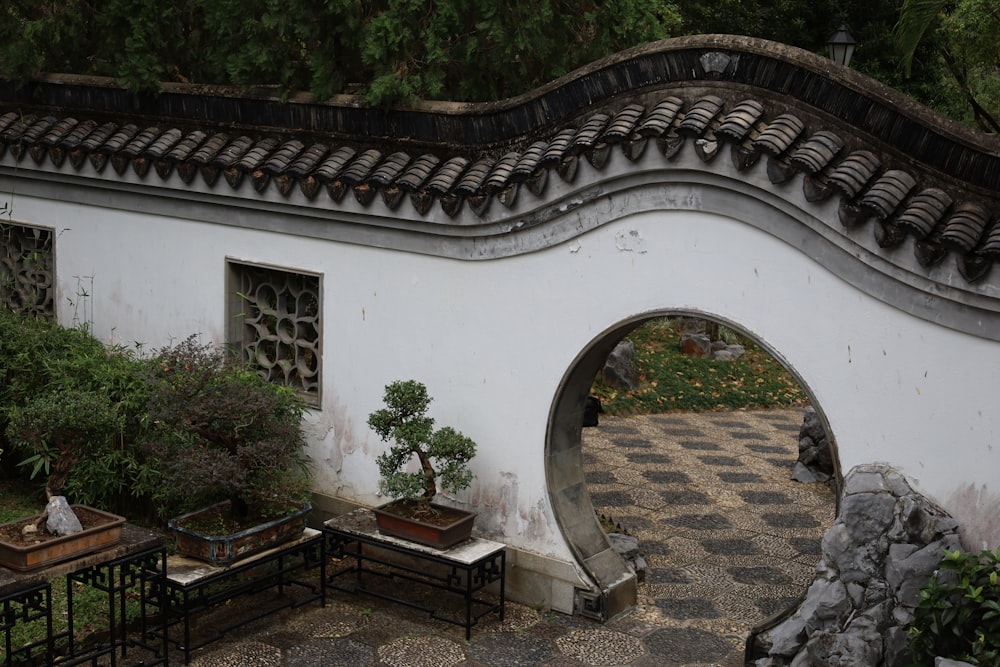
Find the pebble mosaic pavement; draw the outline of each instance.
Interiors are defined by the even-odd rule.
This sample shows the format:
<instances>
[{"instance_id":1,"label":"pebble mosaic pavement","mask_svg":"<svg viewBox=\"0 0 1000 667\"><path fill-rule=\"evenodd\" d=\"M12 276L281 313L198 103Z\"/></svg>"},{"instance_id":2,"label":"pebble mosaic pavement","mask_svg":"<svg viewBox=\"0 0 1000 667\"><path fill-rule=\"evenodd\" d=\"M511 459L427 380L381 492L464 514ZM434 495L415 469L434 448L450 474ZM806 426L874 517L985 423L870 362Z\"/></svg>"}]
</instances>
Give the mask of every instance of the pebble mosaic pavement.
<instances>
[{"instance_id":1,"label":"pebble mosaic pavement","mask_svg":"<svg viewBox=\"0 0 1000 667\"><path fill-rule=\"evenodd\" d=\"M466 667L626 665L637 667L736 667L741 665L748 629L796 600L812 580L822 535L834 520L834 493L830 485L794 483L788 479L797 454L797 436L803 415L800 409L671 414L624 418L602 417L600 427L584 429L584 458L589 491L596 509L637 537L648 568L636 611L605 625L576 617L538 611L508 602L504 623L492 615L481 620L467 643L463 629L426 618L426 614L372 598L335 592L325 608L308 605L250 625L193 654L192 666ZM223 609L218 613L233 617L250 600ZM203 628L211 630L211 615L206 615Z\"/></svg>"}]
</instances>

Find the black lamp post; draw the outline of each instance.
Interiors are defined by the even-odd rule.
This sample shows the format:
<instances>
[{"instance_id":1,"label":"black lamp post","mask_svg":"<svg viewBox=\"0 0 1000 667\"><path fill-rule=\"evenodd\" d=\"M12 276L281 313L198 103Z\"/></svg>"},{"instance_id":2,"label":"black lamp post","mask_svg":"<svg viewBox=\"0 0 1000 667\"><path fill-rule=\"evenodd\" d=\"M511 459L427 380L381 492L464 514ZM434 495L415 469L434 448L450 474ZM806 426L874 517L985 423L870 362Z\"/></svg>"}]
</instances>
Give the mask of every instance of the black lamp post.
<instances>
[{"instance_id":1,"label":"black lamp post","mask_svg":"<svg viewBox=\"0 0 1000 667\"><path fill-rule=\"evenodd\" d=\"M844 66L849 66L856 44L856 40L852 37L845 24L842 24L838 30L831 36L827 43L829 50L830 58L836 62Z\"/></svg>"}]
</instances>

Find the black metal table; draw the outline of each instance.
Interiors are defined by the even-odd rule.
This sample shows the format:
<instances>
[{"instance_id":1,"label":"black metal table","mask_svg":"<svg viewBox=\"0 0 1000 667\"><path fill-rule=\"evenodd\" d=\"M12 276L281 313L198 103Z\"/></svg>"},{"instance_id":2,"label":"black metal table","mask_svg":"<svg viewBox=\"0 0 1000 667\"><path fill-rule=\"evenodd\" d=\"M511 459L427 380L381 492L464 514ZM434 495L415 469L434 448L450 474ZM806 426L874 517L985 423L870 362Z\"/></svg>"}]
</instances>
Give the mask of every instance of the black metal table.
<instances>
[{"instance_id":1,"label":"black metal table","mask_svg":"<svg viewBox=\"0 0 1000 667\"><path fill-rule=\"evenodd\" d=\"M0 626L4 639L4 663L37 661L66 667L87 663L96 664L99 658L112 665L125 664L152 666L167 663L167 644L148 619L146 606L150 595L162 586L166 556L162 536L155 532L125 523L120 543L105 550L31 572L21 573L0 567ZM77 584L106 593L108 631L105 640L84 645L79 642L75 627L74 598ZM66 576L67 602L67 630L54 633L50 579ZM45 623L44 638L15 648L12 643L12 634L19 624ZM129 591L137 593L140 606L139 630L130 634L126 616L126 602ZM138 657L134 662L125 663L130 648Z\"/></svg>"},{"instance_id":2,"label":"black metal table","mask_svg":"<svg viewBox=\"0 0 1000 667\"><path fill-rule=\"evenodd\" d=\"M498 613L501 621L504 617L506 548L504 544L474 537L447 550L440 550L393 537L380 534L376 527L374 514L369 509L359 509L345 515L328 520L322 529L326 536L326 557L350 563L344 567L329 574L326 580L331 587L353 593L365 593L427 612L432 618L464 627L467 640L471 635L471 629L485 614ZM465 604L459 619L447 615L432 601L423 601L404 598L398 586L387 591L368 586L364 574L391 580L405 580L460 596ZM499 601L491 601L476 595L488 585L498 583ZM353 586L336 586L334 580L349 574L354 574Z\"/></svg>"},{"instance_id":3,"label":"black metal table","mask_svg":"<svg viewBox=\"0 0 1000 667\"><path fill-rule=\"evenodd\" d=\"M230 631L280 610L300 606L316 600L325 605L325 560L323 556L323 540L320 531L307 528L300 537L227 566L221 567L181 556L168 557L163 598L153 601L169 616L164 628L164 638L183 652L185 665L189 662L191 652L220 638ZM194 643L191 628L193 617L238 597L276 589L280 596L289 585L305 589L306 595L287 598L274 604L259 606L235 620L213 627L212 631ZM169 629L178 624L182 625L181 638L170 638ZM315 578L309 579L310 572L319 572Z\"/></svg>"}]
</instances>

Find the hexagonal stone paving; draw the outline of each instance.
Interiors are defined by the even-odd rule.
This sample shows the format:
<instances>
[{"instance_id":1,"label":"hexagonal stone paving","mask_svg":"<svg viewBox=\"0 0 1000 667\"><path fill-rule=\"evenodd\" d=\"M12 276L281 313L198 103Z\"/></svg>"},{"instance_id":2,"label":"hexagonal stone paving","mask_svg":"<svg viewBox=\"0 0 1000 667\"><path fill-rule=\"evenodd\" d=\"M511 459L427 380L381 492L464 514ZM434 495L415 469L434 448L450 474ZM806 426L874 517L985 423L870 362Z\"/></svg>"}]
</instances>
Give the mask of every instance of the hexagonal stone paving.
<instances>
[{"instance_id":1,"label":"hexagonal stone paving","mask_svg":"<svg viewBox=\"0 0 1000 667\"><path fill-rule=\"evenodd\" d=\"M417 637L405 637L380 646L377 651L379 660L390 667L451 667L465 661L465 654L463 648L455 642L438 637L430 636L419 636Z\"/></svg>"},{"instance_id":2,"label":"hexagonal stone paving","mask_svg":"<svg viewBox=\"0 0 1000 667\"><path fill-rule=\"evenodd\" d=\"M554 643L562 653L587 665L626 665L644 654L642 642L638 639L622 633L598 629L596 630L577 630L557 638Z\"/></svg>"},{"instance_id":3,"label":"hexagonal stone paving","mask_svg":"<svg viewBox=\"0 0 1000 667\"><path fill-rule=\"evenodd\" d=\"M706 505L711 504L709 497L703 492L685 489L674 491L663 491L659 494L667 503L675 505Z\"/></svg>"},{"instance_id":4,"label":"hexagonal stone paving","mask_svg":"<svg viewBox=\"0 0 1000 667\"><path fill-rule=\"evenodd\" d=\"M716 472L717 476L724 482L731 483L760 483L765 481L763 477L755 473L739 472L730 472Z\"/></svg>"},{"instance_id":5,"label":"hexagonal stone paving","mask_svg":"<svg viewBox=\"0 0 1000 667\"><path fill-rule=\"evenodd\" d=\"M610 471L604 470L597 470L593 471L589 471L585 473L585 479L588 484L606 484L615 483L616 479Z\"/></svg>"},{"instance_id":6,"label":"hexagonal stone paving","mask_svg":"<svg viewBox=\"0 0 1000 667\"><path fill-rule=\"evenodd\" d=\"M788 453L788 449L779 446L758 444L749 444L745 446L750 450L757 453L774 454L783 454Z\"/></svg>"},{"instance_id":7,"label":"hexagonal stone paving","mask_svg":"<svg viewBox=\"0 0 1000 667\"><path fill-rule=\"evenodd\" d=\"M748 503L753 504L791 504L790 498L783 493L772 491L741 491L739 495Z\"/></svg>"},{"instance_id":8,"label":"hexagonal stone paving","mask_svg":"<svg viewBox=\"0 0 1000 667\"><path fill-rule=\"evenodd\" d=\"M820 556L822 553L822 540L819 538L811 538L793 537L788 540L789 544L798 552L802 554Z\"/></svg>"},{"instance_id":9,"label":"hexagonal stone paving","mask_svg":"<svg viewBox=\"0 0 1000 667\"><path fill-rule=\"evenodd\" d=\"M599 491L591 494L591 498L592 502L595 507L615 507L630 506L633 502L630 496L626 493L619 491Z\"/></svg>"},{"instance_id":10,"label":"hexagonal stone paving","mask_svg":"<svg viewBox=\"0 0 1000 667\"><path fill-rule=\"evenodd\" d=\"M769 617L773 615L787 610L798 603L798 598L794 597L777 597L773 598L762 598L755 601L755 604L761 612L762 616Z\"/></svg>"},{"instance_id":11,"label":"hexagonal stone paving","mask_svg":"<svg viewBox=\"0 0 1000 667\"><path fill-rule=\"evenodd\" d=\"M671 628L658 629L642 639L643 643L651 654L661 657L673 663L714 663L726 657L732 650L731 644L719 636L694 628Z\"/></svg>"},{"instance_id":12,"label":"hexagonal stone paving","mask_svg":"<svg viewBox=\"0 0 1000 667\"><path fill-rule=\"evenodd\" d=\"M478 639L474 637L468 648L469 657L489 667L517 667L540 664L553 657L554 647L549 641L536 637L528 636L522 633L503 633L483 637Z\"/></svg>"},{"instance_id":13,"label":"hexagonal stone paving","mask_svg":"<svg viewBox=\"0 0 1000 667\"><path fill-rule=\"evenodd\" d=\"M636 438L619 438L614 441L616 445L624 448L641 449L651 449L653 446L649 440Z\"/></svg>"},{"instance_id":14,"label":"hexagonal stone paving","mask_svg":"<svg viewBox=\"0 0 1000 667\"><path fill-rule=\"evenodd\" d=\"M712 442L699 440L686 440L679 442L680 446L686 449L694 451L720 451L723 449L720 446Z\"/></svg>"},{"instance_id":15,"label":"hexagonal stone paving","mask_svg":"<svg viewBox=\"0 0 1000 667\"><path fill-rule=\"evenodd\" d=\"M253 641L236 643L228 645L220 645L211 646L210 653L202 655L195 654L189 664L192 667L279 667L282 663L281 649L264 643Z\"/></svg>"},{"instance_id":16,"label":"hexagonal stone paving","mask_svg":"<svg viewBox=\"0 0 1000 667\"><path fill-rule=\"evenodd\" d=\"M739 583L754 585L786 585L792 582L791 577L775 567L763 566L757 567L731 567L727 570L733 580Z\"/></svg>"},{"instance_id":17,"label":"hexagonal stone paving","mask_svg":"<svg viewBox=\"0 0 1000 667\"><path fill-rule=\"evenodd\" d=\"M653 464L664 465L670 463L670 458L662 454L654 453L646 453L642 452L634 453L630 452L625 454L627 459L635 464Z\"/></svg>"},{"instance_id":18,"label":"hexagonal stone paving","mask_svg":"<svg viewBox=\"0 0 1000 667\"><path fill-rule=\"evenodd\" d=\"M762 519L769 525L776 528L813 528L819 526L818 522L809 514L801 512L788 512L786 513L766 513L762 515Z\"/></svg>"},{"instance_id":19,"label":"hexagonal stone paving","mask_svg":"<svg viewBox=\"0 0 1000 667\"><path fill-rule=\"evenodd\" d=\"M694 582L690 572L682 568L649 568L646 572L646 581L651 584L688 584Z\"/></svg>"},{"instance_id":20,"label":"hexagonal stone paving","mask_svg":"<svg viewBox=\"0 0 1000 667\"><path fill-rule=\"evenodd\" d=\"M666 521L670 525L698 530L718 530L732 527L731 522L725 517L719 514L686 514L668 518Z\"/></svg>"},{"instance_id":21,"label":"hexagonal stone paving","mask_svg":"<svg viewBox=\"0 0 1000 667\"><path fill-rule=\"evenodd\" d=\"M741 461L735 457L723 456L699 456L698 458L707 465L733 467L737 467L742 465Z\"/></svg>"},{"instance_id":22,"label":"hexagonal stone paving","mask_svg":"<svg viewBox=\"0 0 1000 667\"><path fill-rule=\"evenodd\" d=\"M735 538L737 539L709 539L701 540L700 543L708 553L722 555L754 555L760 553L760 548L751 540Z\"/></svg>"},{"instance_id":23,"label":"hexagonal stone paving","mask_svg":"<svg viewBox=\"0 0 1000 667\"><path fill-rule=\"evenodd\" d=\"M375 664L375 651L372 647L347 638L326 638L312 641L295 646L288 650L285 663L286 667L313 667L320 664L326 667L358 667Z\"/></svg>"},{"instance_id":24,"label":"hexagonal stone paving","mask_svg":"<svg viewBox=\"0 0 1000 667\"><path fill-rule=\"evenodd\" d=\"M655 600L655 605L668 617L681 620L698 619L715 619L722 615L711 600L703 598L659 598Z\"/></svg>"},{"instance_id":25,"label":"hexagonal stone paving","mask_svg":"<svg viewBox=\"0 0 1000 667\"><path fill-rule=\"evenodd\" d=\"M689 475L683 472L674 470L645 470L642 474L648 481L659 484L685 484L691 481Z\"/></svg>"}]
</instances>

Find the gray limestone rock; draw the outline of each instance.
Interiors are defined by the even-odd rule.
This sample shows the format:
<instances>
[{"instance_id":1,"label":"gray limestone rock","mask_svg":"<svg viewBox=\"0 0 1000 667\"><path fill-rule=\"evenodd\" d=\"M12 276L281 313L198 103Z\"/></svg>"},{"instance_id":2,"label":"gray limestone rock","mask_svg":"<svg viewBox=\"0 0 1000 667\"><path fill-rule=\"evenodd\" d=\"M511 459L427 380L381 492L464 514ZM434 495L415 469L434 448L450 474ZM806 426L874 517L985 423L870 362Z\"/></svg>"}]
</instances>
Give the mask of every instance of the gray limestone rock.
<instances>
[{"instance_id":1,"label":"gray limestone rock","mask_svg":"<svg viewBox=\"0 0 1000 667\"><path fill-rule=\"evenodd\" d=\"M810 658L810 664L816 667L876 667L882 663L882 639L871 619L858 617L842 632L823 632L811 637L806 646L806 651Z\"/></svg>"},{"instance_id":2,"label":"gray limestone rock","mask_svg":"<svg viewBox=\"0 0 1000 667\"><path fill-rule=\"evenodd\" d=\"M720 340L712 343L713 348L712 359L730 361L737 360L745 354L745 348L737 344L732 344L728 345Z\"/></svg>"},{"instance_id":3,"label":"gray limestone rock","mask_svg":"<svg viewBox=\"0 0 1000 667\"><path fill-rule=\"evenodd\" d=\"M957 524L943 511L914 490L901 474L886 466L874 464L856 467L846 475L838 519L822 539L822 554L814 580L801 603L785 620L752 636L747 659L770 658L772 662L756 663L766 667L903 667L908 664L906 627L913 621L913 612L920 590L937 569L945 549L960 548Z\"/></svg>"},{"instance_id":4,"label":"gray limestone rock","mask_svg":"<svg viewBox=\"0 0 1000 667\"><path fill-rule=\"evenodd\" d=\"M634 390L638 385L638 380L634 357L634 344L627 340L622 340L614 348L606 360L602 373L605 383L611 386Z\"/></svg>"},{"instance_id":5,"label":"gray limestone rock","mask_svg":"<svg viewBox=\"0 0 1000 667\"><path fill-rule=\"evenodd\" d=\"M823 483L827 482L831 479L830 475L825 473L814 467L810 467L807 463L804 463L800 460L796 462L791 475L791 479L802 483Z\"/></svg>"},{"instance_id":6,"label":"gray limestone rock","mask_svg":"<svg viewBox=\"0 0 1000 667\"><path fill-rule=\"evenodd\" d=\"M764 644L769 656L779 656L792 657L800 651L807 638L805 619L797 612L768 632Z\"/></svg>"},{"instance_id":7,"label":"gray limestone rock","mask_svg":"<svg viewBox=\"0 0 1000 667\"><path fill-rule=\"evenodd\" d=\"M81 523L64 496L53 496L49 501L46 508L48 515L46 523L46 527L50 533L62 536L74 534L83 530Z\"/></svg>"},{"instance_id":8,"label":"gray limestone rock","mask_svg":"<svg viewBox=\"0 0 1000 667\"><path fill-rule=\"evenodd\" d=\"M841 512L851 540L855 544L859 545L873 542L886 532L891 525L894 519L895 498L889 493L863 493L849 494L845 491Z\"/></svg>"},{"instance_id":9,"label":"gray limestone rock","mask_svg":"<svg viewBox=\"0 0 1000 667\"><path fill-rule=\"evenodd\" d=\"M888 485L882 475L878 472L873 470L862 468L845 480L844 495L852 495L864 493L873 493L890 492Z\"/></svg>"},{"instance_id":10,"label":"gray limestone rock","mask_svg":"<svg viewBox=\"0 0 1000 667\"><path fill-rule=\"evenodd\" d=\"M835 469L833 453L829 439L817 412L811 407L807 407L804 411L802 425L799 432L799 450L798 461L818 475L816 481L828 481L833 474ZM800 482L810 479L804 475L800 478L792 477Z\"/></svg>"},{"instance_id":11,"label":"gray limestone rock","mask_svg":"<svg viewBox=\"0 0 1000 667\"><path fill-rule=\"evenodd\" d=\"M799 438L808 437L815 442L825 439L826 435L818 414L814 407L806 407L803 413L803 423L800 429Z\"/></svg>"},{"instance_id":12,"label":"gray limestone rock","mask_svg":"<svg viewBox=\"0 0 1000 667\"><path fill-rule=\"evenodd\" d=\"M811 585L801 606L800 610L805 620L805 630L811 634L840 626L852 607L846 588L843 582L837 580L829 581L819 579Z\"/></svg>"},{"instance_id":13,"label":"gray limestone rock","mask_svg":"<svg viewBox=\"0 0 1000 667\"><path fill-rule=\"evenodd\" d=\"M884 634L883 638L884 652L884 659L883 663L884 667L910 667L912 664L908 649L908 635L905 627L901 625L889 628Z\"/></svg>"},{"instance_id":14,"label":"gray limestone rock","mask_svg":"<svg viewBox=\"0 0 1000 667\"><path fill-rule=\"evenodd\" d=\"M886 582L894 589L897 604L914 608L919 600L919 592L936 570L946 550L953 550L960 547L957 535L951 535L952 539L944 538L903 556L900 549L900 558L893 557L892 551L901 545L895 545L890 550L890 556L886 564Z\"/></svg>"}]
</instances>

